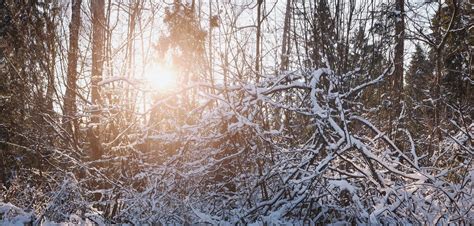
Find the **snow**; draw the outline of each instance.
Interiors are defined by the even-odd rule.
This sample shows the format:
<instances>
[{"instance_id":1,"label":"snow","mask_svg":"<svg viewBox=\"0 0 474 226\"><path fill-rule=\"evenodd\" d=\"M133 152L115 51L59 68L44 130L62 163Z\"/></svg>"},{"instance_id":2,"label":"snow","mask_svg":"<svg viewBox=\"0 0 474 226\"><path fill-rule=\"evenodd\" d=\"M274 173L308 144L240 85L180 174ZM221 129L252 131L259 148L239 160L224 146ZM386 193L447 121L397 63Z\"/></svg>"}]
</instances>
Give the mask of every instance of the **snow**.
<instances>
[{"instance_id":1,"label":"snow","mask_svg":"<svg viewBox=\"0 0 474 226\"><path fill-rule=\"evenodd\" d=\"M342 190L346 190L353 194L356 192L356 188L347 181L345 180L331 180L330 179L329 184L335 187L337 187Z\"/></svg>"},{"instance_id":2,"label":"snow","mask_svg":"<svg viewBox=\"0 0 474 226\"><path fill-rule=\"evenodd\" d=\"M14 204L8 203L4 203L0 202L0 225L20 225L22 226L31 222L32 220L33 215L30 213L26 212L22 209L13 205Z\"/></svg>"},{"instance_id":3,"label":"snow","mask_svg":"<svg viewBox=\"0 0 474 226\"><path fill-rule=\"evenodd\" d=\"M348 219L357 219L357 223L364 224L400 223L409 224L416 222L412 216L407 220L397 217L406 213L417 213L416 220L427 223L446 221L457 217L473 218L471 190L474 173L470 158L465 158L459 163L450 159L446 164L457 163L452 167L424 167L423 162L428 155L417 148L417 141L406 128L398 130L404 137L405 144L401 145L363 114L352 107L355 97L367 87L379 83L392 70L388 68L374 80L355 84L349 89L339 89L340 77L327 67L309 72L294 72L267 78L260 84L236 84L228 87L217 86L216 93L198 93L205 101L198 102L188 115L198 115L193 121L180 124L167 117L157 123L168 130L160 130L134 122L129 124L104 146L109 152L102 162L111 162L110 171L90 166L95 163L84 163L74 155L57 148L49 150L57 157L73 165L83 167L87 179L78 179L71 173L58 184L50 198L45 211L36 213L26 211L9 203L0 203L0 224L22 225L33 220L46 225L80 224L108 224L104 213L93 209L94 204L119 205L114 221L138 224L150 224L156 222L167 224L197 223L230 225L241 224L259 225L263 223L304 225L302 212L314 213L310 220L318 223L323 221L332 225L345 225ZM445 153L454 153L464 156L472 153L471 138L474 132L474 123L467 128L461 126L454 132L442 131L448 134L439 147ZM260 118L263 110L276 117L286 117L285 113L277 116L275 109L293 116L293 120L306 120L293 127L265 125ZM171 94L155 104L154 109L176 109L176 106L164 106L165 102L179 94ZM460 183L451 183L452 174L463 168L465 176ZM110 187L97 188L85 186L91 178L97 179ZM88 200L88 195L101 195L103 199L93 202ZM139 146L148 142L154 146L143 152ZM194 84L184 90L207 86L203 84ZM429 156L443 161L445 156ZM206 108L211 102L219 107ZM102 82L116 82L117 78ZM50 219L61 219L59 224ZM133 171L124 168L135 166ZM291 97L291 102L281 101ZM92 127L99 125L88 123Z\"/></svg>"}]
</instances>

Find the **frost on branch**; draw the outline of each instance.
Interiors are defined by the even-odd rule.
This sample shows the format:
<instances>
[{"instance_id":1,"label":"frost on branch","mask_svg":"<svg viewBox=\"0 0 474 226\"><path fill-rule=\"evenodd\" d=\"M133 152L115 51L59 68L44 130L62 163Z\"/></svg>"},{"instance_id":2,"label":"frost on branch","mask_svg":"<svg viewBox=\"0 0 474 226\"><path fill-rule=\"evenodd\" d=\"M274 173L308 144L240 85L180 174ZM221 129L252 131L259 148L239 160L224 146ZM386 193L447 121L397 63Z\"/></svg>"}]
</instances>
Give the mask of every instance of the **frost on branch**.
<instances>
[{"instance_id":1,"label":"frost on branch","mask_svg":"<svg viewBox=\"0 0 474 226\"><path fill-rule=\"evenodd\" d=\"M180 92L154 105L152 112L175 112L175 114L163 114L150 126L129 133L130 143L121 143L111 148L109 153L124 153L124 157L109 159L110 165L123 172L119 174L109 172L119 183L109 184L107 189L102 191L104 205L116 206L114 220L133 219L133 223L158 222L174 223L193 222L245 222L267 221L278 222L301 221L374 223L433 223L472 217L472 211L470 206L472 182L472 145L466 135L458 135L441 147L444 152L466 156L465 160L449 167L424 165L422 160L429 157L413 145L401 147L384 132L371 123L357 107L357 94L368 87L376 85L391 72L390 67L375 80L355 85L348 89L341 89L341 77L329 69L324 68L312 71L302 70L280 75L259 84L236 83L231 86L215 86L215 92L199 92L201 101L188 110L189 106L169 104L179 98ZM188 89L208 88L208 84L197 84ZM408 130L403 139L413 142ZM119 163L128 164L128 168L119 167ZM453 174L459 175L454 182Z\"/></svg>"}]
</instances>

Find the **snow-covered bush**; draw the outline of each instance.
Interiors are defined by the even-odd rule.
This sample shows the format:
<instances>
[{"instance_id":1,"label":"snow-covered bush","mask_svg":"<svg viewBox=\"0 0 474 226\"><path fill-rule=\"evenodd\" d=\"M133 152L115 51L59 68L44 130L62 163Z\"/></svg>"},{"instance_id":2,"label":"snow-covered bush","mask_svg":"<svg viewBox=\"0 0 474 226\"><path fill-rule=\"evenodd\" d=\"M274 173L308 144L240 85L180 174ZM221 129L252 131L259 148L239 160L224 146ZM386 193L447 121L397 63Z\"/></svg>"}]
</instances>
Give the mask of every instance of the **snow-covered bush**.
<instances>
[{"instance_id":1,"label":"snow-covered bush","mask_svg":"<svg viewBox=\"0 0 474 226\"><path fill-rule=\"evenodd\" d=\"M33 214L24 211L23 209L16 206L10 203L6 203L0 202L0 224L5 225L24 225L32 222L33 218Z\"/></svg>"},{"instance_id":2,"label":"snow-covered bush","mask_svg":"<svg viewBox=\"0 0 474 226\"><path fill-rule=\"evenodd\" d=\"M55 190L51 192L49 201L47 205L44 209L38 220L40 221L43 220L43 217L51 221L56 222L67 222L71 217L71 215L76 215L84 218L85 214L86 214L89 207L87 202L83 197L84 194L75 177L71 172L65 175L63 180Z\"/></svg>"},{"instance_id":3,"label":"snow-covered bush","mask_svg":"<svg viewBox=\"0 0 474 226\"><path fill-rule=\"evenodd\" d=\"M421 150L416 150L409 132L401 129L402 138L411 144L403 148L373 124L357 106L359 93L381 81L390 72L390 68L374 80L357 84L347 89L340 89L341 77L329 69L324 69L296 71L267 79L258 84L242 83L231 86L215 86L216 94L200 92L201 101L189 110L189 106L181 105L177 102L171 106L162 101L155 104L153 108L163 112L177 111L181 117L176 114L161 114L162 118L145 129L130 132L129 137L138 138L116 146L114 150L125 150L123 157L108 160L110 165L120 167L121 173L113 172L108 174L117 179L116 184L110 184L107 191L108 205L115 208L112 219L122 222L144 223L159 222L166 223L205 222L210 223L227 222L231 223L274 222L320 222L329 223L342 222L363 224L398 223L422 224L451 221L468 222L474 216L469 203L472 198L472 153L466 152L470 146L463 141L464 149L451 145L442 146L443 153L460 154L466 157L465 162L451 162L449 169L422 165L422 159L431 157ZM454 183L448 175L458 173L461 179ZM198 84L191 89L198 89L208 85ZM265 120L263 114L271 116Z\"/></svg>"}]
</instances>

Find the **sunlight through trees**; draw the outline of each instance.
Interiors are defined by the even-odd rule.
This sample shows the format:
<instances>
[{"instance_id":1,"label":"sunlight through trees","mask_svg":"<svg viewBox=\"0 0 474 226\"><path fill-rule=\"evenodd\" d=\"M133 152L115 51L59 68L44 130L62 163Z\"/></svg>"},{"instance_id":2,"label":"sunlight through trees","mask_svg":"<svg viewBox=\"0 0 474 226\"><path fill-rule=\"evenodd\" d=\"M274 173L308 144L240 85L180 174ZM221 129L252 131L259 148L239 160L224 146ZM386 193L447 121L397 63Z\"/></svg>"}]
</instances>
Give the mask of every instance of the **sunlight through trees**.
<instances>
[{"instance_id":1,"label":"sunlight through trees","mask_svg":"<svg viewBox=\"0 0 474 226\"><path fill-rule=\"evenodd\" d=\"M472 1L464 0L244 0L232 1L210 0L118 0L26 1L0 0L0 225L98 224L171 225L209 224L223 225L468 225L474 222L473 193L474 165L473 22Z\"/></svg>"}]
</instances>

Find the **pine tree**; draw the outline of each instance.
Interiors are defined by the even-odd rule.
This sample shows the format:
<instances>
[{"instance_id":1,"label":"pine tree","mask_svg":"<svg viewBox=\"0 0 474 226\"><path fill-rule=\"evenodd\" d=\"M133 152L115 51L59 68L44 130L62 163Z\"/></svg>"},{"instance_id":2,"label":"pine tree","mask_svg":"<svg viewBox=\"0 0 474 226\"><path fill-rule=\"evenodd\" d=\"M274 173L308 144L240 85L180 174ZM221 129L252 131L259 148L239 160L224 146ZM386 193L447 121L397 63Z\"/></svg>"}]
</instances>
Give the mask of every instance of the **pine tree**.
<instances>
[{"instance_id":1,"label":"pine tree","mask_svg":"<svg viewBox=\"0 0 474 226\"><path fill-rule=\"evenodd\" d=\"M415 47L415 51L411 59L409 68L406 74L406 86L404 90L404 98L407 105L407 113L409 117L406 118L406 123L405 125L415 139L417 144L424 146L423 143L426 137L423 137L423 134L429 134L427 125L431 122L432 106L430 90L434 83L433 64L421 46L417 44Z\"/></svg>"},{"instance_id":2,"label":"pine tree","mask_svg":"<svg viewBox=\"0 0 474 226\"><path fill-rule=\"evenodd\" d=\"M184 3L180 0L175 0L172 7L165 8L165 13L164 22L168 28L168 35L163 36L158 42L157 46L157 50L160 55L160 58L166 58L168 54L171 55L172 60L172 64L181 70L183 75L182 80L185 84L189 84L190 81L197 81L197 76L196 69L201 67L203 65L200 59L203 59L205 43L207 32L200 27L199 21L196 15L194 1L192 4Z\"/></svg>"},{"instance_id":3,"label":"pine tree","mask_svg":"<svg viewBox=\"0 0 474 226\"><path fill-rule=\"evenodd\" d=\"M415 52L412 57L409 69L406 76L407 88L406 86L407 92L406 90L408 101L415 105L421 102L429 96L429 85L432 81L433 65L429 59L421 46L417 44L415 47Z\"/></svg>"},{"instance_id":4,"label":"pine tree","mask_svg":"<svg viewBox=\"0 0 474 226\"><path fill-rule=\"evenodd\" d=\"M433 39L438 43L437 50L433 52L433 58L440 60L441 75L439 79L440 91L440 96L445 98L448 103L461 103L469 100L469 86L468 82L470 75L470 70L469 65L472 60L469 47L472 43L472 36L470 36L468 28L470 19L469 14L470 10L468 1L459 1L454 0L446 2L446 6L439 8L432 20Z\"/></svg>"}]
</instances>

